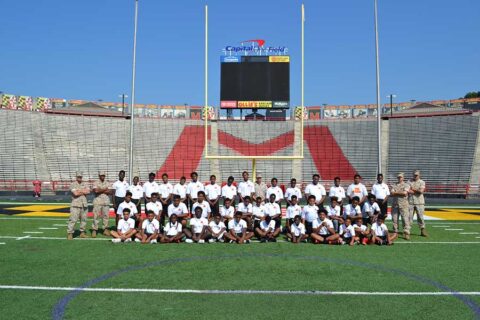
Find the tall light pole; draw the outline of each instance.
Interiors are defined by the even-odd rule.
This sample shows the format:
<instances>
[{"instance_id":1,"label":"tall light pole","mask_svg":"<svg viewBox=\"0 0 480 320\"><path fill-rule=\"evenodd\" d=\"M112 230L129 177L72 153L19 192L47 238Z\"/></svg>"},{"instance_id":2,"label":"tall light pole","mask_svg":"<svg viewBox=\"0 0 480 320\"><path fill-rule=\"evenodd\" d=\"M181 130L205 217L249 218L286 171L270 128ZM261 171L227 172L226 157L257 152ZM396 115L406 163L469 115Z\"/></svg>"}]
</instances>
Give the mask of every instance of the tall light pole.
<instances>
[{"instance_id":1,"label":"tall light pole","mask_svg":"<svg viewBox=\"0 0 480 320\"><path fill-rule=\"evenodd\" d=\"M391 94L386 97L390 99L390 111L392 117L393 115L393 98L394 98L398 97L394 94Z\"/></svg>"},{"instance_id":2,"label":"tall light pole","mask_svg":"<svg viewBox=\"0 0 480 320\"><path fill-rule=\"evenodd\" d=\"M379 52L378 29L378 19L377 0L374 0L374 17L375 39L375 47L376 69L376 92L377 114L377 146L378 150L377 155L377 160L378 164L377 173L382 173L382 153L381 146L382 142L381 131L381 117L380 94L380 80L379 57Z\"/></svg>"},{"instance_id":3,"label":"tall light pole","mask_svg":"<svg viewBox=\"0 0 480 320\"><path fill-rule=\"evenodd\" d=\"M134 26L133 50L132 73L131 101L130 112L131 116L130 121L130 150L129 159L129 183L132 184L133 176L133 163L134 131L134 116L135 94L135 88L136 66L136 52L137 36L138 14L138 0L135 0Z\"/></svg>"},{"instance_id":4,"label":"tall light pole","mask_svg":"<svg viewBox=\"0 0 480 320\"><path fill-rule=\"evenodd\" d=\"M122 116L124 115L125 103L125 98L128 98L128 95L124 94L119 95L118 97L122 98Z\"/></svg>"}]
</instances>

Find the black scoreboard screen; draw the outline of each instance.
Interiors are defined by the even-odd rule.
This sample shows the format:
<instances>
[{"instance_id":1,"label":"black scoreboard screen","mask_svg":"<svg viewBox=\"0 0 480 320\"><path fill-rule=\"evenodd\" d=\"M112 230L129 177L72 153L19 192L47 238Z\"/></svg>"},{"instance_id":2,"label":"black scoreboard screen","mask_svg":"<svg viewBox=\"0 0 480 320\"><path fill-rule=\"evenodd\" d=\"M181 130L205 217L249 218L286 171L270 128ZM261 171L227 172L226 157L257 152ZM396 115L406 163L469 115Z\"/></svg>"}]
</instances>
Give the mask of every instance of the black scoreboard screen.
<instances>
[{"instance_id":1,"label":"black scoreboard screen","mask_svg":"<svg viewBox=\"0 0 480 320\"><path fill-rule=\"evenodd\" d=\"M253 109L289 108L290 104L290 56L223 56L221 60L221 80L220 107L226 109L234 109L238 108Z\"/></svg>"}]
</instances>

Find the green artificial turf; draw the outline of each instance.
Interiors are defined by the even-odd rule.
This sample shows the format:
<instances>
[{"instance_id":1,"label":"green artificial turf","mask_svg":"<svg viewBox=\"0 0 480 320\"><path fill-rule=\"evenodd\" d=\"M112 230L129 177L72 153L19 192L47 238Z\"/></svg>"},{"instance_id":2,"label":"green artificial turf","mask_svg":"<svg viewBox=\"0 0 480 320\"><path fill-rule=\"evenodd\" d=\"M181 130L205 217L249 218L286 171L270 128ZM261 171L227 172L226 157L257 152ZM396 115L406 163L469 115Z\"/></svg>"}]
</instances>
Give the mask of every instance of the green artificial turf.
<instances>
[{"instance_id":1,"label":"green artificial turf","mask_svg":"<svg viewBox=\"0 0 480 320\"><path fill-rule=\"evenodd\" d=\"M479 291L480 281L478 274L480 234L461 235L460 232L480 232L480 222L428 221L429 238L418 237L418 226L413 227L412 243L406 244L402 238L392 247L364 246L339 246L281 243L239 245L231 244L171 244L167 245L113 244L109 241L95 240L65 241L66 227L57 226L57 230L40 230L58 224L65 224L66 219L4 219L0 216L0 246L0 285L75 287L114 271L128 269L94 284L95 288L188 289L211 290L293 290L385 292L434 292L443 290L428 281L433 281L456 291ZM310 319L347 318L354 314L356 319L474 319L474 313L460 300L452 296L398 296L330 295L228 294L82 292L67 304L65 319L124 319L128 318L213 319L270 319L301 318ZM0 289L1 313L3 319L49 319L56 304L69 291L36 291ZM24 237L26 231L44 232L29 236L61 238L62 240L1 238L6 236ZM451 231L432 227L445 225L462 231ZM480 305L480 296L467 296L473 301ZM437 241L456 242L441 244ZM469 244L457 242L475 242Z\"/></svg>"}]
</instances>

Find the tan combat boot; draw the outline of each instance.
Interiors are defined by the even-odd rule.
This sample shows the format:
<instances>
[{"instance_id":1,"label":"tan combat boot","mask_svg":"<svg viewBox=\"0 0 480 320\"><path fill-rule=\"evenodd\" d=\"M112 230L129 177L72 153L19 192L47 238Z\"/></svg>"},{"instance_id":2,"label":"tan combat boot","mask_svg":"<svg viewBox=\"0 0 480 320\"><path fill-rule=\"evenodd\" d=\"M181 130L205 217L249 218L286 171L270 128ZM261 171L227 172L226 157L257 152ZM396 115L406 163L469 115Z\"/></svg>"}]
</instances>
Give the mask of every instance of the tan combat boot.
<instances>
[{"instance_id":1,"label":"tan combat boot","mask_svg":"<svg viewBox=\"0 0 480 320\"><path fill-rule=\"evenodd\" d=\"M73 235L70 233L68 233L67 236L67 240L73 240Z\"/></svg>"},{"instance_id":2,"label":"tan combat boot","mask_svg":"<svg viewBox=\"0 0 480 320\"><path fill-rule=\"evenodd\" d=\"M106 236L111 236L109 229L104 229L103 235Z\"/></svg>"},{"instance_id":3,"label":"tan combat boot","mask_svg":"<svg viewBox=\"0 0 480 320\"><path fill-rule=\"evenodd\" d=\"M428 234L424 228L422 228L421 231L421 236L426 237L428 237Z\"/></svg>"},{"instance_id":4,"label":"tan combat boot","mask_svg":"<svg viewBox=\"0 0 480 320\"><path fill-rule=\"evenodd\" d=\"M406 240L410 240L410 234L406 233L404 235L404 239Z\"/></svg>"},{"instance_id":5,"label":"tan combat boot","mask_svg":"<svg viewBox=\"0 0 480 320\"><path fill-rule=\"evenodd\" d=\"M80 234L80 238L87 238L87 234L86 236L85 232L81 232Z\"/></svg>"},{"instance_id":6,"label":"tan combat boot","mask_svg":"<svg viewBox=\"0 0 480 320\"><path fill-rule=\"evenodd\" d=\"M93 230L91 234L92 239L93 238L96 238L97 235L97 231L95 230Z\"/></svg>"}]
</instances>

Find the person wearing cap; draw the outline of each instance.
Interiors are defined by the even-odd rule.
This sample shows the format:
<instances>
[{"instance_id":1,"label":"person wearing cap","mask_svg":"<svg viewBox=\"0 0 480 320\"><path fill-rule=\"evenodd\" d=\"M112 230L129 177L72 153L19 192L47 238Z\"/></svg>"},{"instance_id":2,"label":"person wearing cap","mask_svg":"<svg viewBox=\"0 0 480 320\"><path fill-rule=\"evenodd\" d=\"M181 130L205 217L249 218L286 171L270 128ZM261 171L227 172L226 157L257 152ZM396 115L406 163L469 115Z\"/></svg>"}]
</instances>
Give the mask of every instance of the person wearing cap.
<instances>
[{"instance_id":1,"label":"person wearing cap","mask_svg":"<svg viewBox=\"0 0 480 320\"><path fill-rule=\"evenodd\" d=\"M72 241L75 226L76 222L80 219L80 238L86 238L85 232L85 228L87 223L87 212L88 206L86 197L90 192L90 190L85 182L82 181L83 172L77 171L76 174L76 180L70 186L70 191L72 195L72 199L70 209L70 215L67 227L67 239Z\"/></svg>"},{"instance_id":2,"label":"person wearing cap","mask_svg":"<svg viewBox=\"0 0 480 320\"><path fill-rule=\"evenodd\" d=\"M393 185L390 192L393 199L392 206L392 214L394 233L398 235L398 224L399 216L401 216L403 221L403 231L405 240L410 240L410 218L409 213L408 192L410 189L410 185L404 181L404 173L401 172L397 174L397 184Z\"/></svg>"},{"instance_id":3,"label":"person wearing cap","mask_svg":"<svg viewBox=\"0 0 480 320\"><path fill-rule=\"evenodd\" d=\"M409 206L410 224L413 225L413 218L416 212L417 214L417 220L419 227L421 231L421 236L426 237L428 236L425 229L424 213L425 207L424 190L425 192L425 182L421 179L419 170L415 170L413 173L413 179L409 182L410 186L410 189L408 193Z\"/></svg>"},{"instance_id":4,"label":"person wearing cap","mask_svg":"<svg viewBox=\"0 0 480 320\"><path fill-rule=\"evenodd\" d=\"M258 173L256 175L256 181L254 185L254 188L255 198L259 197L263 200L261 201L264 202L266 197L267 187L267 186L262 180L262 174Z\"/></svg>"},{"instance_id":5,"label":"person wearing cap","mask_svg":"<svg viewBox=\"0 0 480 320\"><path fill-rule=\"evenodd\" d=\"M102 219L104 232L102 233L106 236L110 236L110 232L108 228L109 223L109 219L110 199L109 200L110 191L108 182L105 179L105 175L106 176L104 171L99 171L99 180L95 181L93 185L93 191L95 195L93 202L93 210L92 233L92 238L95 238L98 232L99 220Z\"/></svg>"}]
</instances>

